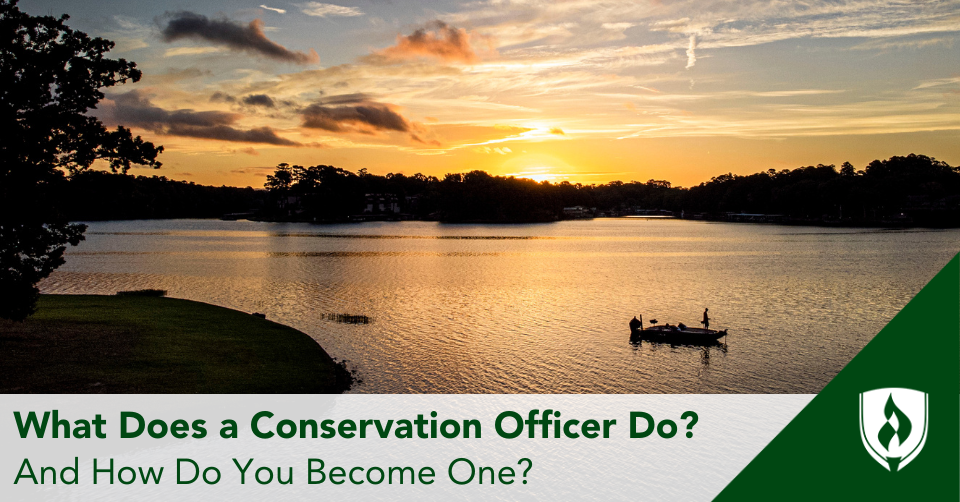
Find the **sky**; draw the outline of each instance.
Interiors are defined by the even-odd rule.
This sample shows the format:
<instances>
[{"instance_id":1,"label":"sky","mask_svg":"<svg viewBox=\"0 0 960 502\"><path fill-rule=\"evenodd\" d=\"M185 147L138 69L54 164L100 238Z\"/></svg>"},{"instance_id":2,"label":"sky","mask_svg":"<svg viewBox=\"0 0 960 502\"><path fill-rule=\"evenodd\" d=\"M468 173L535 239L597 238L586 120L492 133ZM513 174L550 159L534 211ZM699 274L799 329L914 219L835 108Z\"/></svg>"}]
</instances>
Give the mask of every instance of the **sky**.
<instances>
[{"instance_id":1,"label":"sky","mask_svg":"<svg viewBox=\"0 0 960 502\"><path fill-rule=\"evenodd\" d=\"M690 187L727 172L743 174L849 161L860 169L873 160L917 152L960 165L960 0L650 1L593 0L361 1L195 1L139 0L61 1L21 0L20 9L34 15L70 14L69 26L117 42L110 56L135 61L143 73L142 81L109 88L95 113L107 126L123 125L164 148L161 170L133 169L132 174L155 174L204 184L260 187L277 164L331 165L352 171L436 175L480 169L492 174L585 184L656 179Z\"/></svg>"}]
</instances>

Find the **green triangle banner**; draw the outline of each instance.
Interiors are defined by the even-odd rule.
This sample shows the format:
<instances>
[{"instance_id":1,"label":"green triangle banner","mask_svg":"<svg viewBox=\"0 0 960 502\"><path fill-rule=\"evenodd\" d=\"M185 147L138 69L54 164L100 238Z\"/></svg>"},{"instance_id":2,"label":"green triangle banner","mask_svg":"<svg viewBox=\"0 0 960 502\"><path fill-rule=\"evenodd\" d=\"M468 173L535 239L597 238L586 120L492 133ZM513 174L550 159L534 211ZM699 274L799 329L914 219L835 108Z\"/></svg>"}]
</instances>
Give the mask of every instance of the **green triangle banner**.
<instances>
[{"instance_id":1,"label":"green triangle banner","mask_svg":"<svg viewBox=\"0 0 960 502\"><path fill-rule=\"evenodd\" d=\"M802 410L714 500L721 501L782 500L960 500L960 255L954 257L862 351Z\"/></svg>"}]
</instances>

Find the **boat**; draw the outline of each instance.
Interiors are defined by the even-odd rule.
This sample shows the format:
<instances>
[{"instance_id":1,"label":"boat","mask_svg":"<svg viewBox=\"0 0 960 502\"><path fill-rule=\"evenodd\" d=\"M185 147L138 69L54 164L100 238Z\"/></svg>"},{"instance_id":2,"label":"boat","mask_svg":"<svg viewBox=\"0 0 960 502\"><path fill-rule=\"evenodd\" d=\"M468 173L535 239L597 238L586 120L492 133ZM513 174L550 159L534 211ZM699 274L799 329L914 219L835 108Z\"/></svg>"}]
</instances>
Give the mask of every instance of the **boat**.
<instances>
[{"instance_id":1,"label":"boat","mask_svg":"<svg viewBox=\"0 0 960 502\"><path fill-rule=\"evenodd\" d=\"M700 328L692 328L688 327L681 330L675 326L655 326L631 331L631 338L663 343L693 345L699 345L716 344L719 340L727 335L727 330L715 330Z\"/></svg>"},{"instance_id":2,"label":"boat","mask_svg":"<svg viewBox=\"0 0 960 502\"><path fill-rule=\"evenodd\" d=\"M713 330L704 328L680 327L667 324L663 325L656 325L644 328L642 318L634 318L630 323L631 340L644 340L663 343L693 345L706 345L717 344L719 339L728 335L727 330ZM652 323L657 322L652 319Z\"/></svg>"}]
</instances>

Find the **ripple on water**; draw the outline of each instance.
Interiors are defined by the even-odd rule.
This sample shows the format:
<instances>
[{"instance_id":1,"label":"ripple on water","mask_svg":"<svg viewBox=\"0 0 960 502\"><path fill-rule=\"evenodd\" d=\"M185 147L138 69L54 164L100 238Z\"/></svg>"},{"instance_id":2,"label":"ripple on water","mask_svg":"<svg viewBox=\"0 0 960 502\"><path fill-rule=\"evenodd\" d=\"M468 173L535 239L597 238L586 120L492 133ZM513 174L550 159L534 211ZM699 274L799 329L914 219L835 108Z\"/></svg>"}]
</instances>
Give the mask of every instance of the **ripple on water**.
<instances>
[{"instance_id":1,"label":"ripple on water","mask_svg":"<svg viewBox=\"0 0 960 502\"><path fill-rule=\"evenodd\" d=\"M89 223L86 241L68 251L66 264L41 284L43 292L112 294L119 290L164 289L171 295L269 315L270 319L296 327L314 337L333 356L356 364L365 383L356 392L461 393L817 393L960 248L960 231L885 231L637 219L609 219L526 225L447 225L417 222L324 225L188 220ZM712 327L730 328L727 347L690 347L628 342L626 322L634 315L696 325L705 306L710 308ZM330 321L330 314L363 315L374 322L356 323Z\"/></svg>"}]
</instances>

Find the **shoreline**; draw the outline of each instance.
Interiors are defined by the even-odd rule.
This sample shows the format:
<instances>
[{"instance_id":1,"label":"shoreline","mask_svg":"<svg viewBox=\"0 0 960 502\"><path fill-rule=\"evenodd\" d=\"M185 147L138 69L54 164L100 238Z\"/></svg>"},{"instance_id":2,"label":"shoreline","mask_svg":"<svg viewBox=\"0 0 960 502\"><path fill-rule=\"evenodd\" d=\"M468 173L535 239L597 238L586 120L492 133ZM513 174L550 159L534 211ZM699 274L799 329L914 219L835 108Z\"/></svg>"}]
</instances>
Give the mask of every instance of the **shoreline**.
<instances>
[{"instance_id":1,"label":"shoreline","mask_svg":"<svg viewBox=\"0 0 960 502\"><path fill-rule=\"evenodd\" d=\"M317 342L301 331L239 311L196 301L156 297L96 295L43 295L39 300L37 313L21 323L0 320L0 351L6 361L0 371L0 393L241 393L343 393L355 380L343 363L334 361Z\"/></svg>"},{"instance_id":2,"label":"shoreline","mask_svg":"<svg viewBox=\"0 0 960 502\"><path fill-rule=\"evenodd\" d=\"M862 229L918 229L939 230L960 228L960 224L954 225L921 225L914 222L888 222L854 221L844 222L833 220L783 219L776 221L760 220L729 219L706 217L685 217L653 215L623 215L625 216L561 219L546 221L537 220L531 221L483 221L446 221L430 219L373 219L361 220L313 221L299 219L263 219L255 218L229 219L213 217L179 218L148 218L126 219L82 220L71 221L70 223L87 223L180 220L215 221L246 221L258 223L302 223L320 226L327 225L359 225L365 223L429 222L444 225L518 225L547 224L576 221L613 220L639 220L646 219L757 225L771 225L789 227L861 228Z\"/></svg>"}]
</instances>

